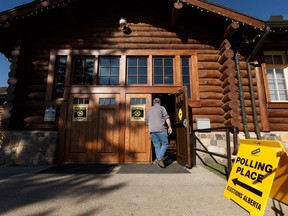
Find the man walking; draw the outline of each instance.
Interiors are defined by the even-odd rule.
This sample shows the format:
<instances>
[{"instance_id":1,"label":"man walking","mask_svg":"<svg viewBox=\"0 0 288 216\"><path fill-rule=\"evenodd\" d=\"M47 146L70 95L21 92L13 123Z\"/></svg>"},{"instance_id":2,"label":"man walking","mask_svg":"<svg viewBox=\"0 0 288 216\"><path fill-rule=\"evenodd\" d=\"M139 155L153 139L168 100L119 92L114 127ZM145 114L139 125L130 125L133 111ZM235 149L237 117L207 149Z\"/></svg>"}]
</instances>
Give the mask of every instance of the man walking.
<instances>
[{"instance_id":1,"label":"man walking","mask_svg":"<svg viewBox=\"0 0 288 216\"><path fill-rule=\"evenodd\" d=\"M163 158L167 150L169 145L168 138L168 134L171 134L172 132L170 117L167 112L165 108L166 107L161 106L161 101L158 97L153 100L153 106L147 110L145 118L145 121L148 125L151 138L155 151L156 158L155 163L162 168L165 168L165 165L163 161ZM167 131L167 127L168 125L168 129Z\"/></svg>"}]
</instances>

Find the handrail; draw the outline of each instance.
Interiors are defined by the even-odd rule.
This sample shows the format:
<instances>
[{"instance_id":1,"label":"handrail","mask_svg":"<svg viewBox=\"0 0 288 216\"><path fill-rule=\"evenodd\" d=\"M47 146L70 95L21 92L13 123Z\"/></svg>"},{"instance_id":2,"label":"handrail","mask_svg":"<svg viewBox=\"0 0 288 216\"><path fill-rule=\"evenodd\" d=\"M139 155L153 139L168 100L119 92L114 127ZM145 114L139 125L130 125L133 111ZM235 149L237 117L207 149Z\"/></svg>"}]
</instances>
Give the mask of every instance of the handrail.
<instances>
[{"instance_id":1,"label":"handrail","mask_svg":"<svg viewBox=\"0 0 288 216\"><path fill-rule=\"evenodd\" d=\"M215 162L219 164L215 158L212 156L216 156L221 157L227 159L227 178L229 177L232 167L231 151L230 138L230 132L233 136L233 155L237 155L238 149L238 138L237 136L239 132L238 128L237 128L233 126L227 126L225 127L211 128L201 129L197 129L192 131L192 137L191 142L192 140L192 149L191 147L192 152L192 156L193 166L196 166L196 156L201 157L197 154L197 150L198 151L209 154ZM226 154L222 154L208 151L208 150L201 141L196 135L196 132L202 133L204 132L219 131L223 131L223 129L226 133L226 146L227 152ZM197 148L196 147L197 141L199 142L204 149L205 150Z\"/></svg>"}]
</instances>

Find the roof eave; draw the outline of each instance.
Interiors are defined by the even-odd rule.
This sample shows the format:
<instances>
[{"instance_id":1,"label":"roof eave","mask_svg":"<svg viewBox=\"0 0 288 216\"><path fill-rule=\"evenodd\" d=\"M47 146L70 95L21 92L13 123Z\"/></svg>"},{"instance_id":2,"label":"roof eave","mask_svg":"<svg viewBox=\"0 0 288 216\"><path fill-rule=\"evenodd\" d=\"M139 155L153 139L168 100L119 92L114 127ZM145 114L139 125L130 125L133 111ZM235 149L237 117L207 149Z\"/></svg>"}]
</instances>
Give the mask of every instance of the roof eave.
<instances>
[{"instance_id":1,"label":"roof eave","mask_svg":"<svg viewBox=\"0 0 288 216\"><path fill-rule=\"evenodd\" d=\"M16 7L10 10L5 11L1 13L0 14L0 23L4 23L20 17L24 18L24 17L39 13L47 10L53 8L62 7L75 0L53 0L55 1L47 0L37 0L30 3L25 4L18 7Z\"/></svg>"},{"instance_id":2,"label":"roof eave","mask_svg":"<svg viewBox=\"0 0 288 216\"><path fill-rule=\"evenodd\" d=\"M262 30L265 28L265 21L258 19L252 17L236 11L234 10L229 9L220 5L202 0L180 0L180 1L189 5L199 7L199 9L204 9L210 12L212 12L219 15L224 17L229 18L237 22L241 22L242 23L259 29Z\"/></svg>"},{"instance_id":3,"label":"roof eave","mask_svg":"<svg viewBox=\"0 0 288 216\"><path fill-rule=\"evenodd\" d=\"M267 26L270 26L272 28L288 28L288 20L284 21L267 21Z\"/></svg>"}]
</instances>

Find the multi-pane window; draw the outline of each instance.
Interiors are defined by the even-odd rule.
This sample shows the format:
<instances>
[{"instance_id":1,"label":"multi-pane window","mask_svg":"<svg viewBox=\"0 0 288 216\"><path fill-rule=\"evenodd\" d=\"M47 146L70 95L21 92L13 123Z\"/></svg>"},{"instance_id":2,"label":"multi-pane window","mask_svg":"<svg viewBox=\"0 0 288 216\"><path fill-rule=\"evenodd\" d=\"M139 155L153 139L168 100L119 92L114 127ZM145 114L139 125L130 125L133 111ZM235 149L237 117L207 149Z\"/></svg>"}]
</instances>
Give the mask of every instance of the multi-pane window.
<instances>
[{"instance_id":1,"label":"multi-pane window","mask_svg":"<svg viewBox=\"0 0 288 216\"><path fill-rule=\"evenodd\" d=\"M73 71L72 84L77 85L77 84L82 85L91 85L93 82L94 61L94 57L75 57L73 60L73 67L72 65Z\"/></svg>"},{"instance_id":2,"label":"multi-pane window","mask_svg":"<svg viewBox=\"0 0 288 216\"><path fill-rule=\"evenodd\" d=\"M100 98L99 100L99 104L102 105L115 105L116 103L116 102L115 98Z\"/></svg>"},{"instance_id":3,"label":"multi-pane window","mask_svg":"<svg viewBox=\"0 0 288 216\"><path fill-rule=\"evenodd\" d=\"M190 71L189 62L189 58L185 57L182 57L181 60L182 79L182 84L185 86L187 86L187 94L188 98L191 98L190 87L191 87L190 84Z\"/></svg>"},{"instance_id":4,"label":"multi-pane window","mask_svg":"<svg viewBox=\"0 0 288 216\"><path fill-rule=\"evenodd\" d=\"M173 84L173 58L171 57L153 57L153 84Z\"/></svg>"},{"instance_id":5,"label":"multi-pane window","mask_svg":"<svg viewBox=\"0 0 288 216\"><path fill-rule=\"evenodd\" d=\"M197 74L189 68L191 65L191 56L195 53L187 54L187 50L184 55L171 55L172 52L162 54L158 51L145 50L141 51L139 56L139 50L135 51L135 55L130 49L129 54L117 55L111 55L107 56L105 51L94 52L92 51L88 53L84 52L67 50L63 50L56 55L54 75L54 85L49 87L53 93L52 98L63 98L64 92L65 81L69 79L69 83L66 82L67 85L99 85L147 85L174 85L174 69L182 73L182 84L188 87L188 97L190 98L192 74L193 74L193 80ZM175 65L175 59L177 59L180 58L179 69L177 64ZM70 77L67 77L68 73Z\"/></svg>"},{"instance_id":6,"label":"multi-pane window","mask_svg":"<svg viewBox=\"0 0 288 216\"><path fill-rule=\"evenodd\" d=\"M74 98L73 100L73 104L89 104L89 98Z\"/></svg>"},{"instance_id":7,"label":"multi-pane window","mask_svg":"<svg viewBox=\"0 0 288 216\"><path fill-rule=\"evenodd\" d=\"M130 101L130 105L135 105L144 104L145 106L146 102L146 98L131 98Z\"/></svg>"},{"instance_id":8,"label":"multi-pane window","mask_svg":"<svg viewBox=\"0 0 288 216\"><path fill-rule=\"evenodd\" d=\"M275 54L277 53L273 54L265 54L265 62L267 66L267 71L268 81L270 96L271 101L288 101L288 90L287 86L288 78L288 69L286 63L285 55L281 54Z\"/></svg>"},{"instance_id":9,"label":"multi-pane window","mask_svg":"<svg viewBox=\"0 0 288 216\"><path fill-rule=\"evenodd\" d=\"M118 57L101 57L99 60L99 67L98 84L103 85L115 85L119 84L120 65L120 58Z\"/></svg>"},{"instance_id":10,"label":"multi-pane window","mask_svg":"<svg viewBox=\"0 0 288 216\"><path fill-rule=\"evenodd\" d=\"M147 84L147 57L128 57L127 60L127 75L128 77L127 84Z\"/></svg>"},{"instance_id":11,"label":"multi-pane window","mask_svg":"<svg viewBox=\"0 0 288 216\"><path fill-rule=\"evenodd\" d=\"M65 81L66 73L67 60L67 56L57 56L56 60L55 69L55 75L54 94L54 98L63 98Z\"/></svg>"}]
</instances>

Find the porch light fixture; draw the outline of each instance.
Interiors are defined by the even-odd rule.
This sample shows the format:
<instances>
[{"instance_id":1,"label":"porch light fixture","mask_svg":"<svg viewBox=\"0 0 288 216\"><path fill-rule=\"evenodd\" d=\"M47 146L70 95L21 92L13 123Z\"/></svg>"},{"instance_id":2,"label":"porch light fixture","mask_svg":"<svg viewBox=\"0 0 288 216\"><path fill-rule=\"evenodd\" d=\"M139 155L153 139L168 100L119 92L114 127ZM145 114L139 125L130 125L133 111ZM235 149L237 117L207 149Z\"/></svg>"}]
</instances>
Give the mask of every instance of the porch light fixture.
<instances>
[{"instance_id":1,"label":"porch light fixture","mask_svg":"<svg viewBox=\"0 0 288 216\"><path fill-rule=\"evenodd\" d=\"M119 20L119 24L122 29L122 32L125 34L130 34L131 32L131 30L128 26L126 18L121 17Z\"/></svg>"}]
</instances>

